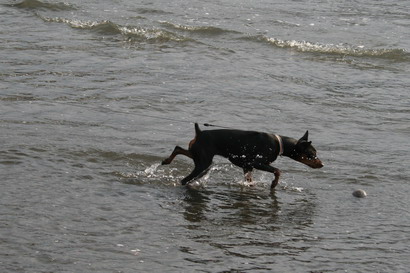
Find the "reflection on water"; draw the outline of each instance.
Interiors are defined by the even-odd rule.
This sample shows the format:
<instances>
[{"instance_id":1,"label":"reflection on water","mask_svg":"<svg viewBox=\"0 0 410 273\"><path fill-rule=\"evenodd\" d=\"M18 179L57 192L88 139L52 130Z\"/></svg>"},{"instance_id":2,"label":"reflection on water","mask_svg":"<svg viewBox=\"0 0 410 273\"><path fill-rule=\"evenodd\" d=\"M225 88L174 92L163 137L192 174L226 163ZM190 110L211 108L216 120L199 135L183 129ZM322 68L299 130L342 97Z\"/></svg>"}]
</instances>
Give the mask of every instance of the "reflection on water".
<instances>
[{"instance_id":1,"label":"reflection on water","mask_svg":"<svg viewBox=\"0 0 410 273\"><path fill-rule=\"evenodd\" d=\"M187 205L184 212L184 218L190 222L197 223L202 222L200 221L206 220L206 217L204 213L207 209L208 201L209 203L209 198L206 194L206 192L202 192L194 189L187 188L185 198L184 196L184 201L185 201Z\"/></svg>"},{"instance_id":2,"label":"reflection on water","mask_svg":"<svg viewBox=\"0 0 410 273\"><path fill-rule=\"evenodd\" d=\"M309 226L312 222L312 218L314 214L315 203L306 196L296 199L294 203L287 203L283 209L275 191L268 193L261 192L259 190L254 190L247 188L238 187L235 189L226 189L222 188L220 193L209 189L198 190L187 188L183 199L185 203L185 207L184 218L190 222L196 223L204 221L210 221L215 214L221 215L217 221L222 221L224 225L230 226L259 225L262 223L274 223L280 221L286 221L298 225Z\"/></svg>"},{"instance_id":3,"label":"reflection on water","mask_svg":"<svg viewBox=\"0 0 410 273\"><path fill-rule=\"evenodd\" d=\"M276 256L300 253L307 250L306 241L317 241L317 238L305 235L309 232L304 230L312 226L316 207L313 196L297 194L293 192L272 192L266 193L257 189L241 187L230 187L218 186L217 188L197 190L187 188L183 195L184 217L188 221L187 230L187 237L191 240L201 244L205 243L212 248L234 257L241 263L244 259L265 258L267 265L276 262L272 257ZM204 259L218 259L212 251L200 255L191 260L200 261ZM183 247L180 251L185 252L187 247ZM266 269L270 267L260 266L260 269Z\"/></svg>"}]
</instances>

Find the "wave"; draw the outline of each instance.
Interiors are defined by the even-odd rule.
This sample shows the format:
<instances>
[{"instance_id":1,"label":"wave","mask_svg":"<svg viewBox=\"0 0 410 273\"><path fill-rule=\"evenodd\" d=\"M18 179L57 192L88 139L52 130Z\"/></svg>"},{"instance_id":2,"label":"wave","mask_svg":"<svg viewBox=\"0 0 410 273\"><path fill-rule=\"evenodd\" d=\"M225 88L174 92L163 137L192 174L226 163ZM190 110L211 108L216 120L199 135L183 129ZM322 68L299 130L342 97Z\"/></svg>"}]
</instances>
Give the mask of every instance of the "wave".
<instances>
[{"instance_id":1,"label":"wave","mask_svg":"<svg viewBox=\"0 0 410 273\"><path fill-rule=\"evenodd\" d=\"M282 40L264 36L261 35L248 37L245 39L248 39L259 42L267 43L275 47L295 50L299 52L316 53L335 55L349 56L358 57L367 57L380 58L393 59L397 61L410 61L410 53L403 49L396 48L390 49L367 49L363 46L355 46L344 44L334 45L336 44L326 44L314 43L306 41L286 40Z\"/></svg>"},{"instance_id":2,"label":"wave","mask_svg":"<svg viewBox=\"0 0 410 273\"><path fill-rule=\"evenodd\" d=\"M159 15L167 14L171 14L173 13L157 9L147 8L137 8L136 11L141 14L161 14Z\"/></svg>"},{"instance_id":3,"label":"wave","mask_svg":"<svg viewBox=\"0 0 410 273\"><path fill-rule=\"evenodd\" d=\"M16 4L11 4L10 6L24 9L39 10L63 11L72 10L76 10L75 6L71 5L71 4L59 2L60 3L52 3L44 2L37 0L25 0L21 2Z\"/></svg>"},{"instance_id":4,"label":"wave","mask_svg":"<svg viewBox=\"0 0 410 273\"><path fill-rule=\"evenodd\" d=\"M71 28L87 30L91 30L102 34L111 35L121 34L121 32L118 26L110 21L102 21L98 22L94 21L85 21L81 20L69 19L57 17L54 18L46 17L39 15L38 16L46 22L59 23L63 23L71 27Z\"/></svg>"},{"instance_id":5,"label":"wave","mask_svg":"<svg viewBox=\"0 0 410 273\"><path fill-rule=\"evenodd\" d=\"M128 39L128 41L140 40L140 39L148 41L164 43L162 42L184 42L193 41L192 39L182 36L172 32L161 29L155 28L150 28L134 27L126 26L120 28L121 34L126 36Z\"/></svg>"},{"instance_id":6,"label":"wave","mask_svg":"<svg viewBox=\"0 0 410 273\"><path fill-rule=\"evenodd\" d=\"M192 41L192 39L182 36L172 32L157 28L147 28L136 26L124 26L120 25L108 20L100 21L87 21L71 19L62 18L58 17L52 18L42 16L37 14L40 18L46 22L60 23L64 23L72 28L83 30L89 30L96 33L103 35L120 35L124 37L127 41L139 41L154 42L163 43L172 41L177 42L181 42Z\"/></svg>"},{"instance_id":7,"label":"wave","mask_svg":"<svg viewBox=\"0 0 410 273\"><path fill-rule=\"evenodd\" d=\"M0 101L19 102L25 101L29 102L33 101L37 101L40 99L36 97L31 95L32 94L27 94L21 93L23 94L16 95L12 95L0 97Z\"/></svg>"},{"instance_id":8,"label":"wave","mask_svg":"<svg viewBox=\"0 0 410 273\"><path fill-rule=\"evenodd\" d=\"M191 33L205 35L214 36L221 35L229 33L238 33L238 32L217 27L209 26L189 26L177 24L172 23L164 21L159 22L166 27L175 30L183 31Z\"/></svg>"}]
</instances>

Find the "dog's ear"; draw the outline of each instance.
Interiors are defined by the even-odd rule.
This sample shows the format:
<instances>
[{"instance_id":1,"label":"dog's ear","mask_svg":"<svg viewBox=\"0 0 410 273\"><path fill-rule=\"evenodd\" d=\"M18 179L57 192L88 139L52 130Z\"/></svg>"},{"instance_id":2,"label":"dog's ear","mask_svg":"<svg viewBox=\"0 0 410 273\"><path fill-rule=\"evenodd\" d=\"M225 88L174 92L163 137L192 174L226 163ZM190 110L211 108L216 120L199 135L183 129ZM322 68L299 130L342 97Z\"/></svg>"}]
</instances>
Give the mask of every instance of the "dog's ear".
<instances>
[{"instance_id":1,"label":"dog's ear","mask_svg":"<svg viewBox=\"0 0 410 273\"><path fill-rule=\"evenodd\" d=\"M299 139L299 142L306 141L307 143L308 139L308 132L307 130L303 137Z\"/></svg>"}]
</instances>

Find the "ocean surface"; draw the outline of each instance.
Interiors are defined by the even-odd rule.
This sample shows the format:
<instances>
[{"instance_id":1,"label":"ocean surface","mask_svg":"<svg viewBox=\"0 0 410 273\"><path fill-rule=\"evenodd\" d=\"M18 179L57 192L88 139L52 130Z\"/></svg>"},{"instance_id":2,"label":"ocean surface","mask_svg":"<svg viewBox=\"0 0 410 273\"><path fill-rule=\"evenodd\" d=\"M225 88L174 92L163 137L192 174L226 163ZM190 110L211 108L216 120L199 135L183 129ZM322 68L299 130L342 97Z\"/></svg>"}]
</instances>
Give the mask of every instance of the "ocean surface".
<instances>
[{"instance_id":1,"label":"ocean surface","mask_svg":"<svg viewBox=\"0 0 410 273\"><path fill-rule=\"evenodd\" d=\"M1 0L0 8L0 272L410 272L410 6L408 0L383 1L319 0L294 1L192 0L161 1L151 0ZM325 168L311 169L286 157L279 158L272 164L283 172L276 191L270 192L272 174L255 171L256 186L246 185L241 169L216 156L211 171L192 188L180 187L180 180L193 169L193 161L182 156L166 167L160 165L177 144L186 147L194 135L194 121L206 130L205 123L240 129L261 131L299 138L307 131ZM362 188L369 195L365 198L356 198L351 193Z\"/></svg>"}]
</instances>

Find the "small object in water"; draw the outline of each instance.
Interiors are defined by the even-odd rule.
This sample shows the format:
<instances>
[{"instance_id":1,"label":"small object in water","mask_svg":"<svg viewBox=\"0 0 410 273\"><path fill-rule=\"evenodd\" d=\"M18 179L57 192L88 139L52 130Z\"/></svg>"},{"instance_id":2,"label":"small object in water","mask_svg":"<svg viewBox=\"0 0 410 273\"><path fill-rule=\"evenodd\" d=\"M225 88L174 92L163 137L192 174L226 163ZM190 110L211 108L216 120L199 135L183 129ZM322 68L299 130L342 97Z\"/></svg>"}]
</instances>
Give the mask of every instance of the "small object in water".
<instances>
[{"instance_id":1,"label":"small object in water","mask_svg":"<svg viewBox=\"0 0 410 273\"><path fill-rule=\"evenodd\" d=\"M362 198L367 196L367 193L363 190L362 189L358 189L358 190L353 191L352 195L359 198Z\"/></svg>"}]
</instances>

